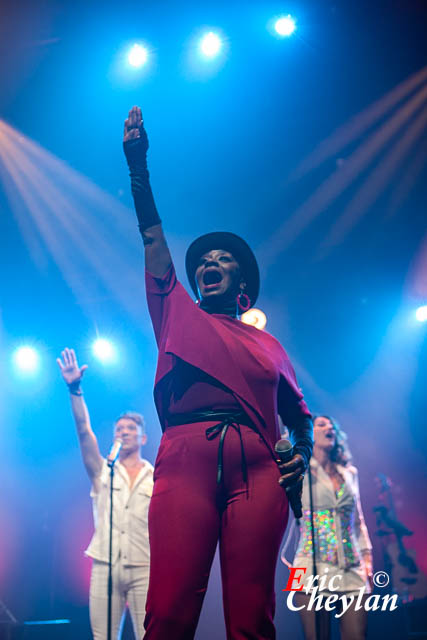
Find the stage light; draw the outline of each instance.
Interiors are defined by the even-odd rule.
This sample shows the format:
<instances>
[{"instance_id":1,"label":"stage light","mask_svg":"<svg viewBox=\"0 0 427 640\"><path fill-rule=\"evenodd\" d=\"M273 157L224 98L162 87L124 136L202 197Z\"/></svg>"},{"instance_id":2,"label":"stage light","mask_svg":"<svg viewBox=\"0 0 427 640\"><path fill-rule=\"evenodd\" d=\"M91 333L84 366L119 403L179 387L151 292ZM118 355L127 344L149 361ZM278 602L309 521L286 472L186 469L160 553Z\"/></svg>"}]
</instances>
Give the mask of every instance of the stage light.
<instances>
[{"instance_id":1,"label":"stage light","mask_svg":"<svg viewBox=\"0 0 427 640\"><path fill-rule=\"evenodd\" d=\"M243 323L254 326L256 328L261 330L265 328L267 321L266 316L264 312L257 308L252 308L240 316Z\"/></svg>"},{"instance_id":2,"label":"stage light","mask_svg":"<svg viewBox=\"0 0 427 640\"><path fill-rule=\"evenodd\" d=\"M212 58L216 56L219 52L222 46L222 43L220 38L215 32L209 32L203 36L200 42L200 49L204 56Z\"/></svg>"},{"instance_id":3,"label":"stage light","mask_svg":"<svg viewBox=\"0 0 427 640\"><path fill-rule=\"evenodd\" d=\"M278 35L285 37L290 36L296 29L296 23L294 19L291 15L286 15L288 16L283 16L277 19L274 26L275 30Z\"/></svg>"},{"instance_id":4,"label":"stage light","mask_svg":"<svg viewBox=\"0 0 427 640\"><path fill-rule=\"evenodd\" d=\"M117 358L117 352L113 344L108 340L104 338L97 338L94 342L92 346L92 351L94 355L98 360L104 364L111 364L115 362Z\"/></svg>"},{"instance_id":5,"label":"stage light","mask_svg":"<svg viewBox=\"0 0 427 640\"><path fill-rule=\"evenodd\" d=\"M416 319L420 322L426 322L427 320L427 305L424 305L417 308L415 315L416 315Z\"/></svg>"},{"instance_id":6,"label":"stage light","mask_svg":"<svg viewBox=\"0 0 427 640\"><path fill-rule=\"evenodd\" d=\"M139 44L134 44L131 48L128 54L128 63L133 67L138 68L144 65L147 61L148 57L148 53L147 49L143 46Z\"/></svg>"},{"instance_id":7,"label":"stage light","mask_svg":"<svg viewBox=\"0 0 427 640\"><path fill-rule=\"evenodd\" d=\"M16 368L20 373L25 374L32 374L36 373L39 368L40 360L38 353L33 347L25 345L20 347L14 352L13 357L13 361Z\"/></svg>"}]
</instances>

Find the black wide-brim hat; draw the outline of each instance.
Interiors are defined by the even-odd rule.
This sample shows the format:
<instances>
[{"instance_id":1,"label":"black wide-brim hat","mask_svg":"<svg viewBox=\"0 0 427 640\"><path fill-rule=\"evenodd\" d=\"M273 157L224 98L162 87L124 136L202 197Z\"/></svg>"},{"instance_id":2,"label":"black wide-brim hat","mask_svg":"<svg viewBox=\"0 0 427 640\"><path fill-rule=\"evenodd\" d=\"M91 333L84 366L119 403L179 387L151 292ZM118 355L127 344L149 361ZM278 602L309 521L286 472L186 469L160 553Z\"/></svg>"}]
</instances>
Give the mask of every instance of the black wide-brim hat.
<instances>
[{"instance_id":1,"label":"black wide-brim hat","mask_svg":"<svg viewBox=\"0 0 427 640\"><path fill-rule=\"evenodd\" d=\"M187 276L192 289L197 297L198 291L195 277L195 273L201 257L210 250L224 250L230 252L240 265L242 275L247 285L244 292L249 296L251 308L255 303L259 294L260 282L260 276L257 261L253 252L249 246L242 238L235 234L230 232L213 232L201 236L192 242L187 251L185 261Z\"/></svg>"}]
</instances>

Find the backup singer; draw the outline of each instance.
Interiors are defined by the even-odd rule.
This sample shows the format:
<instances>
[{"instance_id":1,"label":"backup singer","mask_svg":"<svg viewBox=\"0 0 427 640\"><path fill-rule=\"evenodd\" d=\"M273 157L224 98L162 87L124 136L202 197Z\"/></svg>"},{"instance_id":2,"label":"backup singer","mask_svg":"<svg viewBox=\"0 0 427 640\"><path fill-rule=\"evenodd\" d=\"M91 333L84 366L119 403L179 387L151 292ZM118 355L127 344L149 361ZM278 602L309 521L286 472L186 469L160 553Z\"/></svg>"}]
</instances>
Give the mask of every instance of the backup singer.
<instances>
[{"instance_id":1,"label":"backup singer","mask_svg":"<svg viewBox=\"0 0 427 640\"><path fill-rule=\"evenodd\" d=\"M141 446L147 443L143 418L139 413L125 412L114 423L114 439L120 439L122 443L114 474L112 582L113 586L112 601L112 638L121 638L121 623L128 605L136 637L140 640L144 633L143 625L149 574L148 511L153 486L153 466L140 455ZM72 410L80 445L83 461L92 484L91 495L93 505L95 532L86 553L93 560L89 599L90 622L94 640L106 640L107 634L109 546L110 486L110 476L107 460L101 456L96 437L91 427L89 414L81 389L81 380L87 365L79 367L74 350L65 349L57 360L63 378L69 389Z\"/></svg>"},{"instance_id":2,"label":"backup singer","mask_svg":"<svg viewBox=\"0 0 427 640\"><path fill-rule=\"evenodd\" d=\"M196 304L177 279L150 187L146 157L148 143L140 109L134 106L125 122L124 148L130 171L133 198L145 249L147 299L159 352L154 394L163 434L154 472L154 490L149 513L151 561L146 620L146 640L188 640L194 637L216 547L219 542L227 639L275 639L273 619L275 606L274 575L278 551L288 517L288 502L283 486L299 482L310 458L312 447L312 427L310 415L297 384L291 363L278 341L267 333L240 322L238 315L255 303L259 290L259 272L255 256L243 239L231 233L219 232L203 235L191 244L186 255L186 269L191 287L198 300ZM278 437L277 412L295 438L295 455L290 462L278 467L273 448Z\"/></svg>"},{"instance_id":3,"label":"backup singer","mask_svg":"<svg viewBox=\"0 0 427 640\"><path fill-rule=\"evenodd\" d=\"M357 469L350 464L351 456L346 443L346 436L335 421L326 416L316 416L314 420L314 449L310 465L312 477L312 483L317 575L329 577L324 590L318 592L322 594L357 596L361 588L365 587L365 593L370 593L372 578L372 547L365 523L360 501ZM302 534L292 566L308 568L300 584L306 585L308 577L313 574L308 477L305 478L303 489L303 515ZM342 640L365 640L367 625L367 613L363 608L356 610L352 605L339 619ZM320 637L315 637L315 612L304 607L300 611L306 640L328 640L330 636L330 613L322 609L318 611L320 626ZM295 594L296 605L306 607L311 594L302 592ZM329 592L328 584L335 588ZM335 577L334 582L328 582Z\"/></svg>"}]
</instances>

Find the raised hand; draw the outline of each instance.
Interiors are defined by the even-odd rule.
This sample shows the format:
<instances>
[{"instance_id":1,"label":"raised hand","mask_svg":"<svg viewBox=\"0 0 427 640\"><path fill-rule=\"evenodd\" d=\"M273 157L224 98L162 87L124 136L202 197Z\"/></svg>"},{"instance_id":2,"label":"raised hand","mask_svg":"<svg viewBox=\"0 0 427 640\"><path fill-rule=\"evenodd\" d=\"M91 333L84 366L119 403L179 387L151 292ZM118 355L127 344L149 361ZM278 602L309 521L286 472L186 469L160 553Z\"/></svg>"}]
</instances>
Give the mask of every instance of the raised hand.
<instances>
[{"instance_id":1,"label":"raised hand","mask_svg":"<svg viewBox=\"0 0 427 640\"><path fill-rule=\"evenodd\" d=\"M129 112L128 118L125 120L124 127L124 135L123 142L140 137L140 128L143 124L142 113L140 107L134 105Z\"/></svg>"},{"instance_id":2,"label":"raised hand","mask_svg":"<svg viewBox=\"0 0 427 640\"><path fill-rule=\"evenodd\" d=\"M145 247L145 262L147 270L155 277L164 277L171 265L171 258L163 232L159 215L155 203L149 180L149 175L147 163L148 138L143 125L142 113L140 107L134 106L129 112L128 117L125 121L123 143L123 147L128 165L132 191L139 227Z\"/></svg>"},{"instance_id":3,"label":"raised hand","mask_svg":"<svg viewBox=\"0 0 427 640\"><path fill-rule=\"evenodd\" d=\"M73 349L66 348L61 352L62 358L57 358L57 362L61 372L61 374L65 382L68 386L79 383L81 380L85 371L88 367L86 364L79 368L75 352Z\"/></svg>"},{"instance_id":4,"label":"raised hand","mask_svg":"<svg viewBox=\"0 0 427 640\"><path fill-rule=\"evenodd\" d=\"M140 165L142 161L146 164L146 155L149 145L148 138L144 127L141 109L137 106L133 106L129 113L128 117L125 121L124 126L123 147L130 168L132 169L135 164Z\"/></svg>"}]
</instances>

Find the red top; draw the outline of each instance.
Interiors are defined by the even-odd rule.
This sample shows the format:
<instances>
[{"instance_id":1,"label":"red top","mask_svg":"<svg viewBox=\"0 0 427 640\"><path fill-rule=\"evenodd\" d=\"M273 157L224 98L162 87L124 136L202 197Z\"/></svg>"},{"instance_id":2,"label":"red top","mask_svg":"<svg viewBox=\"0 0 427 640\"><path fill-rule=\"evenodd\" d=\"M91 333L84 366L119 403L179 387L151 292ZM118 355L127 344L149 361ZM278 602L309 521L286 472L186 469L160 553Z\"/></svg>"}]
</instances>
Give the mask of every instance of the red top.
<instances>
[{"instance_id":1,"label":"red top","mask_svg":"<svg viewBox=\"0 0 427 640\"><path fill-rule=\"evenodd\" d=\"M194 411L213 410L225 411L230 410L241 410L241 407L231 391L225 387L217 380L208 375L203 371L181 360L178 360L171 375L166 377L163 389L163 397L168 409L167 413L171 415L189 413Z\"/></svg>"},{"instance_id":2,"label":"red top","mask_svg":"<svg viewBox=\"0 0 427 640\"><path fill-rule=\"evenodd\" d=\"M280 437L277 414L290 429L304 417L310 414L297 383L294 371L286 352L277 340L271 335L224 314L208 314L197 306L177 279L173 264L163 278L156 278L146 271L146 289L148 305L159 350L158 363L155 382L154 397L162 429L168 427L167 412L175 413L217 408L241 408L247 413L272 446ZM182 378L182 372L190 372L189 376ZM193 367L200 371L189 370L186 365Z\"/></svg>"}]
</instances>

